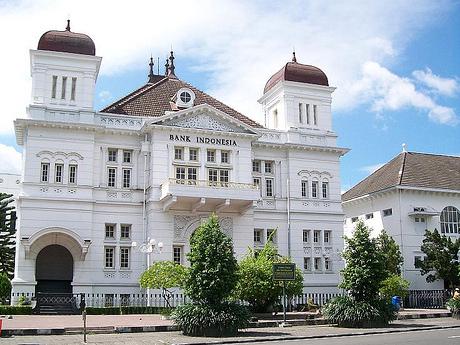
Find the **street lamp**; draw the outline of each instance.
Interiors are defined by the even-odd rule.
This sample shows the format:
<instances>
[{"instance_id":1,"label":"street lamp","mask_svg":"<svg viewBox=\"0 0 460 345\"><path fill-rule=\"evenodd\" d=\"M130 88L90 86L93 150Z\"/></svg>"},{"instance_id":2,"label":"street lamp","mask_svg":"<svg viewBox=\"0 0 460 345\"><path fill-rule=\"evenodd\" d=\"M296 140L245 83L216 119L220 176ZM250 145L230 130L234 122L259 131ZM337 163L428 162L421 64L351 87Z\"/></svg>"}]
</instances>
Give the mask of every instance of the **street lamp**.
<instances>
[{"instance_id":1,"label":"street lamp","mask_svg":"<svg viewBox=\"0 0 460 345\"><path fill-rule=\"evenodd\" d=\"M137 242L133 241L131 245L133 249L137 247L140 252L146 254L147 262L147 270L150 266L150 254L155 252L160 253L161 253L163 248L163 243L161 242L157 242L155 239L151 238L153 239L148 238L146 243L143 243L138 246ZM147 306L150 306L150 289L151 288L147 287Z\"/></svg>"}]
</instances>

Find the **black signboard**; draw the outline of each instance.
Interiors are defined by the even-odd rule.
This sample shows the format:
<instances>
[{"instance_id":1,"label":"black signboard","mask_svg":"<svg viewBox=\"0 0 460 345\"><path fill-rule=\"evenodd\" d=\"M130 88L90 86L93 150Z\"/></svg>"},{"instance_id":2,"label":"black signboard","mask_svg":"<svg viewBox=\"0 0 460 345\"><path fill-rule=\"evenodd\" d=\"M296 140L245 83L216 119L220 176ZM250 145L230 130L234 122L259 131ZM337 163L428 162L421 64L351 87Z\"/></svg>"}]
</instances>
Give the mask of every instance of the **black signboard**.
<instances>
[{"instance_id":1,"label":"black signboard","mask_svg":"<svg viewBox=\"0 0 460 345\"><path fill-rule=\"evenodd\" d=\"M276 281L291 281L295 280L295 267L296 267L294 263L276 263L274 264L273 265L273 279Z\"/></svg>"}]
</instances>

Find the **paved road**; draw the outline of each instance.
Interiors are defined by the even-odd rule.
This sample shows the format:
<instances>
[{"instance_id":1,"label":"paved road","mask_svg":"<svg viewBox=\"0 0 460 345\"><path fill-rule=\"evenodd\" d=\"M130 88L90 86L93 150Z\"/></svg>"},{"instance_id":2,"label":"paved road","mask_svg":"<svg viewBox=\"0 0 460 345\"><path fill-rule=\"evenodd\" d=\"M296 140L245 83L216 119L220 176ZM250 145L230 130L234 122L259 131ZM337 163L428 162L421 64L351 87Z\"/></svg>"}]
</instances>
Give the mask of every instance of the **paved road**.
<instances>
[{"instance_id":1,"label":"paved road","mask_svg":"<svg viewBox=\"0 0 460 345\"><path fill-rule=\"evenodd\" d=\"M456 345L460 344L460 329L454 329L434 330L385 334L367 335L318 339L310 339L286 341L282 341L283 345L362 345L393 345L398 344L435 345ZM273 345L277 342L262 342L256 344L258 345Z\"/></svg>"}]
</instances>

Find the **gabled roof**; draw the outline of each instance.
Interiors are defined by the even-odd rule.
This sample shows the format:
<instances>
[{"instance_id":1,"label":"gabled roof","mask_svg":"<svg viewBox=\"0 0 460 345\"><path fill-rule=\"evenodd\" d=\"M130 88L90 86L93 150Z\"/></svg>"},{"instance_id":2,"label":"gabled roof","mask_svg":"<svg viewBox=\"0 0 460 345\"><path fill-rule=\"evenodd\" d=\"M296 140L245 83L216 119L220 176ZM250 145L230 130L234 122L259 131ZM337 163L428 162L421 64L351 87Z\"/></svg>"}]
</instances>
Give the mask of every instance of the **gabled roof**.
<instances>
[{"instance_id":1,"label":"gabled roof","mask_svg":"<svg viewBox=\"0 0 460 345\"><path fill-rule=\"evenodd\" d=\"M263 128L263 126L254 121L230 107L217 100L204 92L178 79L166 76L154 76L155 78L152 83L148 83L126 96L101 110L101 112L134 116L157 117L165 115L165 111L174 111L181 110L176 107L175 98L177 91L182 88L190 88L195 94L195 100L194 105L207 104L239 120L252 127L259 128Z\"/></svg>"},{"instance_id":2,"label":"gabled roof","mask_svg":"<svg viewBox=\"0 0 460 345\"><path fill-rule=\"evenodd\" d=\"M460 157L430 154L411 152L403 152L390 161L342 195L342 201L347 201L397 186L404 186L425 189L437 189L456 190L460 191Z\"/></svg>"}]
</instances>

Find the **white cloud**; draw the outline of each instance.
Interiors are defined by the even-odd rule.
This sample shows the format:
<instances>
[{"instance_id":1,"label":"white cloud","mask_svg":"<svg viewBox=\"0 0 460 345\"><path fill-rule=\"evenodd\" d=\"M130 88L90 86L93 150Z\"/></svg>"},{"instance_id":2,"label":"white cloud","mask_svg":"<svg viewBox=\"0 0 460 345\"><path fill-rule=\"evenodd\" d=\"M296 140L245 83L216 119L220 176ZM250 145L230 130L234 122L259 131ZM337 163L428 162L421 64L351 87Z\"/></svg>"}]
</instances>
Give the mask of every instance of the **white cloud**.
<instances>
[{"instance_id":1,"label":"white cloud","mask_svg":"<svg viewBox=\"0 0 460 345\"><path fill-rule=\"evenodd\" d=\"M112 99L112 95L110 91L106 90L102 90L104 91L99 92L98 96L99 96L100 101L104 103Z\"/></svg>"},{"instance_id":2,"label":"white cloud","mask_svg":"<svg viewBox=\"0 0 460 345\"><path fill-rule=\"evenodd\" d=\"M444 78L439 76L432 73L431 69L427 68L424 70L417 70L412 72L412 75L419 81L437 93L448 96L454 96L460 90L460 86L456 79L450 78Z\"/></svg>"},{"instance_id":3,"label":"white cloud","mask_svg":"<svg viewBox=\"0 0 460 345\"><path fill-rule=\"evenodd\" d=\"M425 93L421 90L417 90L415 83L411 79L398 76L376 62L367 62L363 64L362 74L362 78L358 81L350 88L350 92L355 95L361 95L361 102L371 102L373 110L380 113L385 110L389 110L393 111L402 109L406 107L411 107L417 110L422 110L427 112L428 116L432 121L443 124L454 125L459 121L455 111L451 108L439 105L430 95Z\"/></svg>"},{"instance_id":4,"label":"white cloud","mask_svg":"<svg viewBox=\"0 0 460 345\"><path fill-rule=\"evenodd\" d=\"M264 84L290 57L291 49L295 46L299 62L316 65L325 71L330 80L330 84L338 87L333 100L335 109L353 107L361 102L361 95L350 92L351 87L358 81L363 63L370 60L385 66L395 62L405 45L419 30L437 19L441 13L449 10L450 1L434 2L429 0L380 2L359 0L330 2L293 0L280 2L255 1L218 1L210 0L188 1L138 1L129 3L118 1L89 1L24 0L17 2L0 2L0 32L13 33L2 36L2 51L0 74L4 82L0 83L0 93L3 99L0 132L12 133L12 119L23 116L30 96L29 49L35 49L40 35L49 29L63 29L70 13L72 31L88 33L95 41L97 54L103 57L101 75L114 75L136 69L146 69L150 52L164 60L172 43L176 53L177 70L179 77L186 61L194 61L193 71L207 71L208 92L260 122L262 118L261 109L256 100L261 96Z\"/></svg>"},{"instance_id":5,"label":"white cloud","mask_svg":"<svg viewBox=\"0 0 460 345\"><path fill-rule=\"evenodd\" d=\"M365 166L359 169L361 171L365 172L369 175L371 174L386 164L384 163L380 163L373 165Z\"/></svg>"},{"instance_id":6,"label":"white cloud","mask_svg":"<svg viewBox=\"0 0 460 345\"><path fill-rule=\"evenodd\" d=\"M21 174L21 166L22 156L20 152L16 151L13 147L5 145L0 143L0 172L4 173L8 173Z\"/></svg>"}]
</instances>

